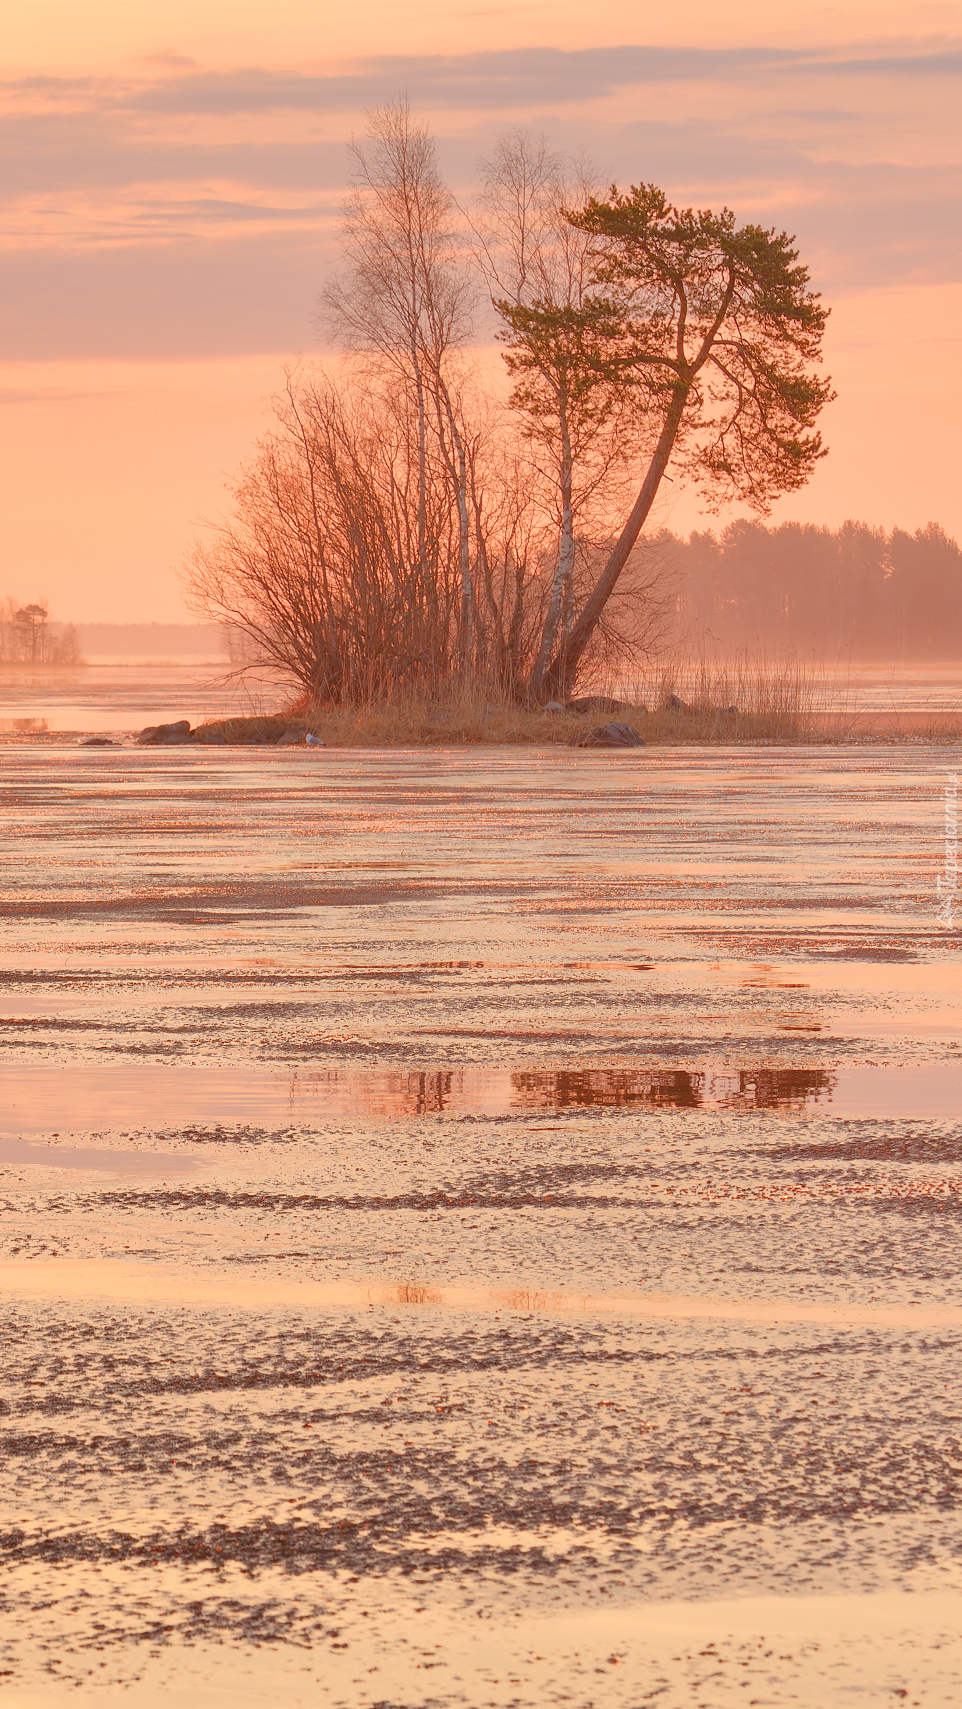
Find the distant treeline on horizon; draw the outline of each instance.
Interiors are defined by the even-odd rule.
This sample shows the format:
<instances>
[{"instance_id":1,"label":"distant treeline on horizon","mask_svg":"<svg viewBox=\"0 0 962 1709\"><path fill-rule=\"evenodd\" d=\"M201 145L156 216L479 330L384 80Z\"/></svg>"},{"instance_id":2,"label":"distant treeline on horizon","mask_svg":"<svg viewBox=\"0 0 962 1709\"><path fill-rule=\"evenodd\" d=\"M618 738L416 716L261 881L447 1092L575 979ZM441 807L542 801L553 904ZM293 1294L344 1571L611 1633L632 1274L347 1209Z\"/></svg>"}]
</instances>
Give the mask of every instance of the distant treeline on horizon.
<instances>
[{"instance_id":1,"label":"distant treeline on horizon","mask_svg":"<svg viewBox=\"0 0 962 1709\"><path fill-rule=\"evenodd\" d=\"M897 528L890 532L852 521L838 528L790 523L772 526L740 519L716 533L695 531L687 541L665 532L649 537L648 548L664 554L666 573L672 578L679 643L716 643L724 654L743 647L767 653L814 653L827 662L843 654L856 659L962 659L962 549L934 522L912 534Z\"/></svg>"},{"instance_id":2,"label":"distant treeline on horizon","mask_svg":"<svg viewBox=\"0 0 962 1709\"><path fill-rule=\"evenodd\" d=\"M724 654L743 648L771 654L793 651L831 661L843 654L857 660L945 660L962 658L962 548L934 522L912 534L848 521L836 530L813 524L786 523L774 526L740 519L718 532L695 530L687 540L666 530L648 537L642 549L656 555L669 584L674 619L669 646L714 644ZM229 657L232 636L215 624L146 622L142 623L80 623L69 626L82 656ZM65 627L50 623L55 636Z\"/></svg>"}]
</instances>

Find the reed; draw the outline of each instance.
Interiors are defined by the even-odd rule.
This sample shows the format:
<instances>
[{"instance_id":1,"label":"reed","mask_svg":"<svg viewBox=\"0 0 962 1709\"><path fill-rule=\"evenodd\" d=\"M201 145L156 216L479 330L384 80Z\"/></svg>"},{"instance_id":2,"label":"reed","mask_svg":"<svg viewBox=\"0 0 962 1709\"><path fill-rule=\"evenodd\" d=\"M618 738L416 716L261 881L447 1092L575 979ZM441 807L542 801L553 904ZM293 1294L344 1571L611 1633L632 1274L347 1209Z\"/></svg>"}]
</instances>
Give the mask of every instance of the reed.
<instances>
[{"instance_id":1,"label":"reed","mask_svg":"<svg viewBox=\"0 0 962 1709\"><path fill-rule=\"evenodd\" d=\"M845 737L846 714L824 713L833 700L815 666L788 661L776 665L744 656L718 665L681 657L661 661L635 683L595 681L586 692L618 700L618 712L528 709L503 696L488 680L459 679L437 694L407 690L348 706L318 707L302 695L272 715L252 706L251 715L210 721L203 728L224 733L229 742L271 742L290 726L307 728L334 747L423 747L493 745L572 746L591 729L614 718L631 724L648 744L836 741Z\"/></svg>"},{"instance_id":2,"label":"reed","mask_svg":"<svg viewBox=\"0 0 962 1709\"><path fill-rule=\"evenodd\" d=\"M847 670L827 667L816 657L778 656L741 649L726 655L703 652L663 656L632 681L625 698L659 710L659 727L668 739L702 741L762 741L784 743L846 740L855 730L855 691Z\"/></svg>"},{"instance_id":3,"label":"reed","mask_svg":"<svg viewBox=\"0 0 962 1709\"><path fill-rule=\"evenodd\" d=\"M483 678L458 679L436 693L408 689L350 706L318 707L303 695L270 714L262 705L250 704L248 716L209 721L203 728L224 733L229 742L272 742L291 725L311 730L330 747L409 748L515 745L538 747L575 745L588 731L612 719L631 724L648 746L760 744L793 745L887 742L950 744L962 736L962 711L860 710L856 682L846 669L828 668L816 659L774 658L745 651L722 657L687 654L660 657L630 682L613 672L590 681L582 692L618 701L619 711L551 711L521 707Z\"/></svg>"}]
</instances>

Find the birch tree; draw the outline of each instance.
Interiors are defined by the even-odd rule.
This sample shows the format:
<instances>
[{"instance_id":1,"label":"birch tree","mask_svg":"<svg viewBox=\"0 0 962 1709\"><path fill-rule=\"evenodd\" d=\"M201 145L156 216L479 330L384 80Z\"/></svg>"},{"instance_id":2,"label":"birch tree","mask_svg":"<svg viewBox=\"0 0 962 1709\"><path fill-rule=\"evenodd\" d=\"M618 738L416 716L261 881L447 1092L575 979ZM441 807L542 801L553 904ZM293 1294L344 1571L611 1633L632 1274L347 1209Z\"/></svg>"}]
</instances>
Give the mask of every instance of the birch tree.
<instances>
[{"instance_id":1,"label":"birch tree","mask_svg":"<svg viewBox=\"0 0 962 1709\"><path fill-rule=\"evenodd\" d=\"M571 222L567 209L586 205L592 185L587 163L572 165L547 149L543 140L521 131L501 137L485 167L476 228L478 258L486 278L513 387L510 402L523 419L525 435L542 461L557 503L558 546L543 625L527 683L527 698L539 701L552 654L565 644L572 614L577 526L585 512L610 487L617 463L623 462L624 419L633 402L633 393L602 361L602 352L617 329L607 305L592 296L591 237Z\"/></svg>"},{"instance_id":2,"label":"birch tree","mask_svg":"<svg viewBox=\"0 0 962 1709\"><path fill-rule=\"evenodd\" d=\"M475 286L459 240L455 202L439 171L436 146L426 127L413 121L406 100L371 113L367 138L352 143L353 184L343 212L343 266L321 297L331 324L345 349L375 362L379 381L411 391L416 428L417 552L422 575L431 573L427 556L431 441L440 453L452 486L458 514L461 588L461 648L465 666L471 661L474 612L468 470L469 451L461 395L463 380L458 359L470 337Z\"/></svg>"}]
</instances>

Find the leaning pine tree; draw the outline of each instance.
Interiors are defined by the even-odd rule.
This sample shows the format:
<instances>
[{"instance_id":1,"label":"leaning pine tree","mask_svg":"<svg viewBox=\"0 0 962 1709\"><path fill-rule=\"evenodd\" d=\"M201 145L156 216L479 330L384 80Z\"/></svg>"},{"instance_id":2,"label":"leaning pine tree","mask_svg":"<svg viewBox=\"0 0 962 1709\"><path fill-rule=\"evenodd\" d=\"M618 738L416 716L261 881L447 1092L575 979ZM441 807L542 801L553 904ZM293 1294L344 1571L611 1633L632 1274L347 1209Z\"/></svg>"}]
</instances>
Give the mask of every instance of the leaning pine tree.
<instances>
[{"instance_id":1,"label":"leaning pine tree","mask_svg":"<svg viewBox=\"0 0 962 1709\"><path fill-rule=\"evenodd\" d=\"M632 393L645 445L653 445L637 498L602 569L557 644L531 698L565 697L572 685L669 467L698 483L711 508L737 500L764 514L778 495L801 488L825 449L815 425L820 410L833 395L829 381L817 373L827 315L789 236L752 225L738 227L731 212L679 210L655 186L642 184L623 196L613 189L607 202L593 198L568 216L573 226L592 237L593 287L581 306L585 337L573 339L570 304L565 306L562 329L557 304L499 304L515 369L564 333L567 350L578 347L594 376Z\"/></svg>"}]
</instances>

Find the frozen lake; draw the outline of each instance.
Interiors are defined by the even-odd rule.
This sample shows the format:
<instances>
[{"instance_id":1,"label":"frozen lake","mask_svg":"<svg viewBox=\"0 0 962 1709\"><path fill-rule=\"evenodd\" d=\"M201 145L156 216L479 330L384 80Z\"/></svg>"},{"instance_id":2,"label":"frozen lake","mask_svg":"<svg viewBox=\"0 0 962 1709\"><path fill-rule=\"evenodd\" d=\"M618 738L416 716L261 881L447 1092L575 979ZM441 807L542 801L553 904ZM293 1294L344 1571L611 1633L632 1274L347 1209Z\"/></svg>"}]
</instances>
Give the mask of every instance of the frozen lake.
<instances>
[{"instance_id":1,"label":"frozen lake","mask_svg":"<svg viewBox=\"0 0 962 1709\"><path fill-rule=\"evenodd\" d=\"M286 697L280 689L264 683L247 685L230 679L228 662L146 659L114 663L95 662L81 668L34 671L19 667L0 670L0 735L43 736L49 733L128 734L154 723L185 716L195 725L207 718L260 710L262 705L273 706Z\"/></svg>"},{"instance_id":2,"label":"frozen lake","mask_svg":"<svg viewBox=\"0 0 962 1709\"><path fill-rule=\"evenodd\" d=\"M962 997L958 934L936 920L949 751L914 748L377 751L79 749L52 741L4 749L0 1117L4 1611L0 1664L10 1705L276 1705L628 1709L958 1701L962 1435Z\"/></svg>"}]
</instances>

